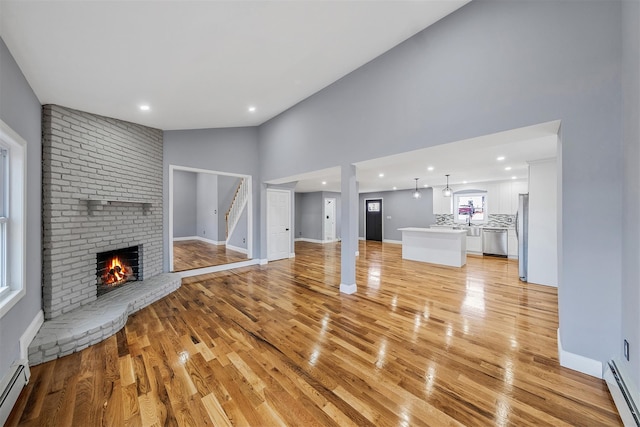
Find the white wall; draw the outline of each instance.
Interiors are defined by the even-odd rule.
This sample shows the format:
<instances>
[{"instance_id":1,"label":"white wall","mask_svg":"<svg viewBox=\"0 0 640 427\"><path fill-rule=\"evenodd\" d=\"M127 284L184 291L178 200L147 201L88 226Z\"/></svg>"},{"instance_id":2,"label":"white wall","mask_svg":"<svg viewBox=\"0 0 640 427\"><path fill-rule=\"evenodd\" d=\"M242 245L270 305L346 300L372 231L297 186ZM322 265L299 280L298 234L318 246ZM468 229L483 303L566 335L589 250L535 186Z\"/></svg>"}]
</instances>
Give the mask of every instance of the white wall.
<instances>
[{"instance_id":1,"label":"white wall","mask_svg":"<svg viewBox=\"0 0 640 427\"><path fill-rule=\"evenodd\" d=\"M557 171L556 158L534 162L530 162L529 173L529 198L528 263L528 282L533 283L558 287L557 217ZM574 213L576 215L588 215L588 210L592 201L585 200L583 211ZM572 217L564 218L570 221Z\"/></svg>"}]
</instances>

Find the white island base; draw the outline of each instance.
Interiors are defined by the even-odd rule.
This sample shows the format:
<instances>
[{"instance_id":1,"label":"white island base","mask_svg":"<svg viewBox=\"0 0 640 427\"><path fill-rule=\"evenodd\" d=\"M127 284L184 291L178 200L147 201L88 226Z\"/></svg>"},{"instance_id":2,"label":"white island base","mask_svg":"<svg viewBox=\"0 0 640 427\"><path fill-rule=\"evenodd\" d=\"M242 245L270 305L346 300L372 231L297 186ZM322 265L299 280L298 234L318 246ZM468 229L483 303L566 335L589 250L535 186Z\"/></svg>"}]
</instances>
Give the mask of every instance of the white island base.
<instances>
[{"instance_id":1,"label":"white island base","mask_svg":"<svg viewBox=\"0 0 640 427\"><path fill-rule=\"evenodd\" d=\"M466 230L438 229L408 227L399 229L402 233L402 258L404 259L431 263L457 267L463 267L466 263Z\"/></svg>"}]
</instances>

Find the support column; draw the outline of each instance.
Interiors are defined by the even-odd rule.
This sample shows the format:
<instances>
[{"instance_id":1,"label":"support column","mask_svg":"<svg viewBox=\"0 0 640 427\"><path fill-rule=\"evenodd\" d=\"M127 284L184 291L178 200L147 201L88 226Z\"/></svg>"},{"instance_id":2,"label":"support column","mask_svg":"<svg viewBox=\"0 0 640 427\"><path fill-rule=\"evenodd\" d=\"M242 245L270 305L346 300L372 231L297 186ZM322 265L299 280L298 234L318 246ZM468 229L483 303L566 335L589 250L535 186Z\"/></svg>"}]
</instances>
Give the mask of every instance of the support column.
<instances>
[{"instance_id":1,"label":"support column","mask_svg":"<svg viewBox=\"0 0 640 427\"><path fill-rule=\"evenodd\" d=\"M356 251L358 251L358 195L356 177L356 166L350 164L341 166L341 265L341 275L340 292L348 294L352 294L357 291L356 278Z\"/></svg>"}]
</instances>

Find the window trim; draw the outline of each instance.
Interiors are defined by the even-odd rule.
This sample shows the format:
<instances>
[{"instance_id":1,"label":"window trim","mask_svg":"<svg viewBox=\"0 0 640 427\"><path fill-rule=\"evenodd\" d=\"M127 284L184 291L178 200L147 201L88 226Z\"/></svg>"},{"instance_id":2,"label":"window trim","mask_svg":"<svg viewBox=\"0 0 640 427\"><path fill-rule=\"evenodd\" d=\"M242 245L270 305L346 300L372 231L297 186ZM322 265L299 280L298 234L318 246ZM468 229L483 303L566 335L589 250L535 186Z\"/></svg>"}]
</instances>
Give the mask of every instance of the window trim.
<instances>
[{"instance_id":1,"label":"window trim","mask_svg":"<svg viewBox=\"0 0 640 427\"><path fill-rule=\"evenodd\" d=\"M7 286L0 291L0 319L25 296L26 292L26 189L27 167L26 160L27 142L4 122L0 119L0 140L3 146L8 152L8 167L9 171L8 182L8 212L6 228L7 232L6 236L7 242L6 260Z\"/></svg>"},{"instance_id":2,"label":"window trim","mask_svg":"<svg viewBox=\"0 0 640 427\"><path fill-rule=\"evenodd\" d=\"M452 207L454 223L468 223L468 220L459 219L458 216L459 198L464 197L469 197L480 196L484 197L484 218L480 220L471 218L471 224L486 224L488 221L489 211L488 207L489 203L488 191L482 190L470 189L472 190L463 190L453 193L452 198Z\"/></svg>"}]
</instances>

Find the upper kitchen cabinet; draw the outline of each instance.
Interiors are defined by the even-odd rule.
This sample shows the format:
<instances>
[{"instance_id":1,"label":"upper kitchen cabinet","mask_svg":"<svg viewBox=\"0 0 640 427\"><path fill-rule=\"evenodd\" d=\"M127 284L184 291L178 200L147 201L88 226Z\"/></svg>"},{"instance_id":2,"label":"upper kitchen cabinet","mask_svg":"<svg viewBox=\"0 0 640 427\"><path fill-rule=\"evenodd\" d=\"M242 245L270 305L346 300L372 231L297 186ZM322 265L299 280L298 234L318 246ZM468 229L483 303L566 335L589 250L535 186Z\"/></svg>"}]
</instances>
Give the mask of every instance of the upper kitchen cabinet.
<instances>
[{"instance_id":1,"label":"upper kitchen cabinet","mask_svg":"<svg viewBox=\"0 0 640 427\"><path fill-rule=\"evenodd\" d=\"M433 210L434 214L452 214L452 197L444 197L442 193L442 187L437 187L439 188L433 187Z\"/></svg>"},{"instance_id":2,"label":"upper kitchen cabinet","mask_svg":"<svg viewBox=\"0 0 640 427\"><path fill-rule=\"evenodd\" d=\"M465 190L487 191L487 205L489 214L504 214L515 215L518 205L518 194L528 192L528 184L527 180L507 180L509 181L486 182L452 186L455 192ZM433 204L434 214L452 214L452 197L444 197L442 194L442 187L434 187L433 194Z\"/></svg>"}]
</instances>

